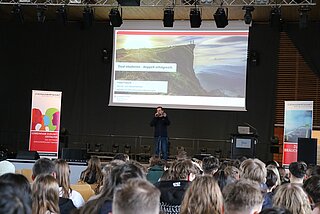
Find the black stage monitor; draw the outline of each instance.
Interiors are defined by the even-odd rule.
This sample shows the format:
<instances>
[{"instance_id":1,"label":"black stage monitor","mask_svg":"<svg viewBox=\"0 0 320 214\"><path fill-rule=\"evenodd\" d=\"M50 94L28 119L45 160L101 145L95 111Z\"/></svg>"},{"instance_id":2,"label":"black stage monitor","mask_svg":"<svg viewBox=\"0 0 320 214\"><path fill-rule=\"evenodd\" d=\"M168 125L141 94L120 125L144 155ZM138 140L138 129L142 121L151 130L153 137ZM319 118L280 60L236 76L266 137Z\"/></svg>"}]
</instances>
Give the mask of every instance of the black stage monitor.
<instances>
[{"instance_id":1,"label":"black stage monitor","mask_svg":"<svg viewBox=\"0 0 320 214\"><path fill-rule=\"evenodd\" d=\"M82 149L68 148L63 148L62 151L62 156L61 154L62 159L63 159L70 162L83 162L87 160L87 158L88 158L86 149Z\"/></svg>"}]
</instances>

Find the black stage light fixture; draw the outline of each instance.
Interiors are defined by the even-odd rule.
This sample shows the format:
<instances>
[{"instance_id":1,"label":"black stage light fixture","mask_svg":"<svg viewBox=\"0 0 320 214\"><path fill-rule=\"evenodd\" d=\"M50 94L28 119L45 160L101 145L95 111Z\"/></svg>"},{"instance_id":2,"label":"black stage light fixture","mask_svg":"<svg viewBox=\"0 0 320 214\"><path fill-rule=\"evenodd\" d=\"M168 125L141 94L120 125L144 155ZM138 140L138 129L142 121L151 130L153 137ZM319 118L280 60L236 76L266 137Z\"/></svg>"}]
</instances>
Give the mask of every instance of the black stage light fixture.
<instances>
[{"instance_id":1,"label":"black stage light fixture","mask_svg":"<svg viewBox=\"0 0 320 214\"><path fill-rule=\"evenodd\" d=\"M201 17L201 13L199 9L197 8L192 8L190 11L190 22L191 28L199 28L201 25L202 20Z\"/></svg>"},{"instance_id":2,"label":"black stage light fixture","mask_svg":"<svg viewBox=\"0 0 320 214\"><path fill-rule=\"evenodd\" d=\"M109 13L109 17L111 25L114 27L119 27L121 26L123 22L122 17L118 9L119 8L112 8Z\"/></svg>"},{"instance_id":3,"label":"black stage light fixture","mask_svg":"<svg viewBox=\"0 0 320 214\"><path fill-rule=\"evenodd\" d=\"M252 12L254 11L254 7L252 6L245 6L241 9L245 10L244 18L245 24L251 24L252 20Z\"/></svg>"},{"instance_id":4,"label":"black stage light fixture","mask_svg":"<svg viewBox=\"0 0 320 214\"><path fill-rule=\"evenodd\" d=\"M272 28L276 30L281 31L282 26L282 22L281 13L280 7L275 6L277 7L272 7L271 11L270 12L270 25Z\"/></svg>"},{"instance_id":5,"label":"black stage light fixture","mask_svg":"<svg viewBox=\"0 0 320 214\"><path fill-rule=\"evenodd\" d=\"M92 26L94 18L94 13L92 8L88 6L86 6L85 8L84 6L83 17L83 24L84 28L88 28Z\"/></svg>"},{"instance_id":6,"label":"black stage light fixture","mask_svg":"<svg viewBox=\"0 0 320 214\"><path fill-rule=\"evenodd\" d=\"M11 13L16 21L20 23L24 23L24 17L22 9L22 6L18 4L17 4L15 5L14 5L11 11Z\"/></svg>"},{"instance_id":7,"label":"black stage light fixture","mask_svg":"<svg viewBox=\"0 0 320 214\"><path fill-rule=\"evenodd\" d=\"M44 23L46 18L45 12L47 9L47 7L45 6L37 6L37 10L36 12L37 18L37 22L40 23Z\"/></svg>"},{"instance_id":8,"label":"black stage light fixture","mask_svg":"<svg viewBox=\"0 0 320 214\"><path fill-rule=\"evenodd\" d=\"M63 6L58 7L56 11L57 20L64 25L68 24L67 23L67 19L68 21L67 15L66 6L63 5Z\"/></svg>"},{"instance_id":9,"label":"black stage light fixture","mask_svg":"<svg viewBox=\"0 0 320 214\"><path fill-rule=\"evenodd\" d=\"M122 6L140 6L140 0L117 0L118 4Z\"/></svg>"},{"instance_id":10,"label":"black stage light fixture","mask_svg":"<svg viewBox=\"0 0 320 214\"><path fill-rule=\"evenodd\" d=\"M166 27L173 27L174 19L174 12L173 8L166 8L164 11L163 22L163 26Z\"/></svg>"},{"instance_id":11,"label":"black stage light fixture","mask_svg":"<svg viewBox=\"0 0 320 214\"><path fill-rule=\"evenodd\" d=\"M308 12L312 9L308 6L300 6L299 11L299 27L302 28L307 28L308 22Z\"/></svg>"},{"instance_id":12,"label":"black stage light fixture","mask_svg":"<svg viewBox=\"0 0 320 214\"><path fill-rule=\"evenodd\" d=\"M214 18L217 28L225 28L228 24L228 11L227 9L227 14L224 9L225 8L218 8L214 15Z\"/></svg>"}]
</instances>

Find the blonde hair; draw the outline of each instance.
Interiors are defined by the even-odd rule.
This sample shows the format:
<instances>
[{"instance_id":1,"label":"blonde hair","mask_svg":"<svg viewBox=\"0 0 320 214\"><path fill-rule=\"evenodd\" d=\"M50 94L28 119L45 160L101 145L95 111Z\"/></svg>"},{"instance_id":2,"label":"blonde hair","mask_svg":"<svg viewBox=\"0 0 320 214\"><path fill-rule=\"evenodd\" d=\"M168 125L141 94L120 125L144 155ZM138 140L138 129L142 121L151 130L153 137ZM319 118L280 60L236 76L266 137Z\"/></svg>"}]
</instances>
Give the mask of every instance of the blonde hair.
<instances>
[{"instance_id":1,"label":"blonde hair","mask_svg":"<svg viewBox=\"0 0 320 214\"><path fill-rule=\"evenodd\" d=\"M284 184L278 187L275 194L273 198L273 206L286 208L287 209L293 214L311 214L312 210L311 211L311 206L307 195L299 184L295 184L289 183L288 184Z\"/></svg>"},{"instance_id":2,"label":"blonde hair","mask_svg":"<svg viewBox=\"0 0 320 214\"><path fill-rule=\"evenodd\" d=\"M243 178L255 181L261 184L265 182L267 174L267 170L264 163L258 159L247 159L243 161L240 166L240 177Z\"/></svg>"},{"instance_id":3,"label":"blonde hair","mask_svg":"<svg viewBox=\"0 0 320 214\"><path fill-rule=\"evenodd\" d=\"M276 186L280 186L281 184L281 180L279 171L277 167L273 165L268 165L266 168L273 171L276 175L277 179Z\"/></svg>"},{"instance_id":4,"label":"blonde hair","mask_svg":"<svg viewBox=\"0 0 320 214\"><path fill-rule=\"evenodd\" d=\"M58 204L59 202L59 186L56 180L53 176L49 175L45 175L40 174L36 178L33 184L32 185L32 213L40 214L44 214L48 212L53 213L60 213Z\"/></svg>"},{"instance_id":5,"label":"blonde hair","mask_svg":"<svg viewBox=\"0 0 320 214\"><path fill-rule=\"evenodd\" d=\"M56 177L59 187L63 188L62 189L62 197L67 198L70 196L69 191L69 189L71 193L72 189L70 187L70 168L68 164L65 160L59 159L58 159L54 161L55 165Z\"/></svg>"},{"instance_id":6,"label":"blonde hair","mask_svg":"<svg viewBox=\"0 0 320 214\"><path fill-rule=\"evenodd\" d=\"M203 176L200 176L194 179L191 184L186 191L184 198L181 205L181 209L180 214L192 214L196 213L211 214L211 213L218 214L222 214L223 201L223 197L217 182L212 176L207 175Z\"/></svg>"}]
</instances>

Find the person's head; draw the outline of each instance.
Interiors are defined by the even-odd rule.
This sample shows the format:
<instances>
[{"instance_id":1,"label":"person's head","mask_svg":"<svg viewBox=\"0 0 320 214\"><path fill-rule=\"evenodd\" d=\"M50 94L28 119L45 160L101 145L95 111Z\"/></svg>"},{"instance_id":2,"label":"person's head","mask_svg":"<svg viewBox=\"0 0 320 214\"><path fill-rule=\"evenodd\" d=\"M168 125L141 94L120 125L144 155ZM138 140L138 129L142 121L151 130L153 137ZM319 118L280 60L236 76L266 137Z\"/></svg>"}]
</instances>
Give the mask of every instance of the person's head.
<instances>
[{"instance_id":1,"label":"person's head","mask_svg":"<svg viewBox=\"0 0 320 214\"><path fill-rule=\"evenodd\" d=\"M88 168L90 168L94 170L97 169L101 169L101 163L99 158L95 156L93 156L89 159L88 164Z\"/></svg>"},{"instance_id":2,"label":"person's head","mask_svg":"<svg viewBox=\"0 0 320 214\"><path fill-rule=\"evenodd\" d=\"M258 159L247 159L243 161L240 166L240 178L242 178L252 180L257 182L261 184L262 183L264 183L266 178L267 172L266 168L264 163Z\"/></svg>"},{"instance_id":3,"label":"person's head","mask_svg":"<svg viewBox=\"0 0 320 214\"><path fill-rule=\"evenodd\" d=\"M236 182L237 180L234 178L226 174L224 170L220 170L216 172L213 176L216 180L217 181L221 191L223 191L224 187L229 184L232 183Z\"/></svg>"},{"instance_id":4,"label":"person's head","mask_svg":"<svg viewBox=\"0 0 320 214\"><path fill-rule=\"evenodd\" d=\"M224 213L227 214L237 213L238 214L256 214L260 212L262 207L263 199L259 184L255 181L244 179L240 179L239 181L230 184L225 187L223 191L224 201Z\"/></svg>"},{"instance_id":5,"label":"person's head","mask_svg":"<svg viewBox=\"0 0 320 214\"><path fill-rule=\"evenodd\" d=\"M121 185L115 190L114 195L112 206L112 214L135 214L137 213L142 214L150 214L159 213L160 203L160 191L153 185L149 182L143 179L130 179L125 183Z\"/></svg>"},{"instance_id":6,"label":"person's head","mask_svg":"<svg viewBox=\"0 0 320 214\"><path fill-rule=\"evenodd\" d=\"M269 191L272 191L277 185L277 179L278 179L276 174L275 174L273 170L268 169L267 171L266 184L268 188Z\"/></svg>"},{"instance_id":7,"label":"person's head","mask_svg":"<svg viewBox=\"0 0 320 214\"><path fill-rule=\"evenodd\" d=\"M90 182L86 179L88 179L88 177L91 177L91 179L93 174L95 179L96 180L90 181L92 183L102 183L103 179L103 176L101 167L101 163L99 158L95 156L93 156L89 159L87 168L82 172L80 176L80 180L85 182Z\"/></svg>"},{"instance_id":8,"label":"person's head","mask_svg":"<svg viewBox=\"0 0 320 214\"><path fill-rule=\"evenodd\" d=\"M219 187L217 183L213 177L209 175L201 176L194 179L189 187L185 193L184 198L181 205L180 213L183 214L206 213L222 214L223 204L223 199L222 194Z\"/></svg>"},{"instance_id":9,"label":"person's head","mask_svg":"<svg viewBox=\"0 0 320 214\"><path fill-rule=\"evenodd\" d=\"M302 185L305 175L306 177L307 164L303 162L291 162L289 166L289 178L291 183L301 183Z\"/></svg>"},{"instance_id":10,"label":"person's head","mask_svg":"<svg viewBox=\"0 0 320 214\"><path fill-rule=\"evenodd\" d=\"M272 170L275 174L277 178L276 186L282 185L281 184L281 179L280 174L278 168L274 165L270 164L267 166L267 170Z\"/></svg>"},{"instance_id":11,"label":"person's head","mask_svg":"<svg viewBox=\"0 0 320 214\"><path fill-rule=\"evenodd\" d=\"M160 115L162 115L164 112L164 110L162 106L158 106L156 109L156 113Z\"/></svg>"},{"instance_id":12,"label":"person's head","mask_svg":"<svg viewBox=\"0 0 320 214\"><path fill-rule=\"evenodd\" d=\"M284 208L274 207L276 208L268 208L263 210L258 214L292 214L291 212Z\"/></svg>"},{"instance_id":13,"label":"person's head","mask_svg":"<svg viewBox=\"0 0 320 214\"><path fill-rule=\"evenodd\" d=\"M220 165L219 163L219 159L215 158L217 157L211 156L209 157L207 157L203 158L202 163L202 167L203 173L209 175L213 175L218 169Z\"/></svg>"},{"instance_id":14,"label":"person's head","mask_svg":"<svg viewBox=\"0 0 320 214\"><path fill-rule=\"evenodd\" d=\"M172 178L172 180L185 180L192 181L195 177L195 176L198 172L198 170L191 160L187 159L185 160L178 160L174 162L170 168L169 167L170 172L169 172Z\"/></svg>"},{"instance_id":15,"label":"person's head","mask_svg":"<svg viewBox=\"0 0 320 214\"><path fill-rule=\"evenodd\" d=\"M7 182L13 184L17 190L19 190L27 199L28 197L31 203L31 188L30 184L28 180L25 176L20 174L7 173L1 176L0 177L0 181Z\"/></svg>"},{"instance_id":16,"label":"person's head","mask_svg":"<svg viewBox=\"0 0 320 214\"><path fill-rule=\"evenodd\" d=\"M54 176L52 177L56 177L55 166L53 162L49 159L45 158L40 158L42 159L38 159L33 166L32 171L32 179L34 180L38 175L43 174L48 174Z\"/></svg>"},{"instance_id":17,"label":"person's head","mask_svg":"<svg viewBox=\"0 0 320 214\"><path fill-rule=\"evenodd\" d=\"M303 185L303 187L306 192L311 199L313 204L315 204L320 203L320 177L319 175L317 176L313 176L307 179Z\"/></svg>"},{"instance_id":18,"label":"person's head","mask_svg":"<svg viewBox=\"0 0 320 214\"><path fill-rule=\"evenodd\" d=\"M59 213L59 205L58 207L59 199L59 186L56 180L53 176L50 175L40 174L35 179L32 185L32 213L43 214L47 213L48 210L51 213Z\"/></svg>"},{"instance_id":19,"label":"person's head","mask_svg":"<svg viewBox=\"0 0 320 214\"><path fill-rule=\"evenodd\" d=\"M31 201L29 196L21 193L23 192L19 190L19 187L17 187L11 182L0 180L0 213L11 214L31 214Z\"/></svg>"},{"instance_id":20,"label":"person's head","mask_svg":"<svg viewBox=\"0 0 320 214\"><path fill-rule=\"evenodd\" d=\"M275 194L272 201L273 201L273 206L278 207L282 207L287 209L293 214L310 214L311 212L311 206L309 201L307 195L299 184L296 184L289 183L281 185L276 189L276 190Z\"/></svg>"},{"instance_id":21,"label":"person's head","mask_svg":"<svg viewBox=\"0 0 320 214\"><path fill-rule=\"evenodd\" d=\"M121 153L116 154L113 158L113 160L121 160L125 162L129 161L129 156L127 154Z\"/></svg>"},{"instance_id":22,"label":"person's head","mask_svg":"<svg viewBox=\"0 0 320 214\"><path fill-rule=\"evenodd\" d=\"M311 176L313 176L320 175L320 166L318 165L316 165L312 167Z\"/></svg>"},{"instance_id":23,"label":"person's head","mask_svg":"<svg viewBox=\"0 0 320 214\"><path fill-rule=\"evenodd\" d=\"M225 175L232 178L236 180L239 180L240 178L240 173L239 169L234 166L227 166L224 170Z\"/></svg>"},{"instance_id":24,"label":"person's head","mask_svg":"<svg viewBox=\"0 0 320 214\"><path fill-rule=\"evenodd\" d=\"M4 160L2 161L0 161L0 176L7 173L15 173L15 167L11 162Z\"/></svg>"},{"instance_id":25,"label":"person's head","mask_svg":"<svg viewBox=\"0 0 320 214\"><path fill-rule=\"evenodd\" d=\"M149 159L150 167L152 167L157 165L160 166L164 166L165 164L158 155L154 155Z\"/></svg>"},{"instance_id":26,"label":"person's head","mask_svg":"<svg viewBox=\"0 0 320 214\"><path fill-rule=\"evenodd\" d=\"M62 189L62 196L65 198L69 198L69 190L71 190L70 185L70 168L68 164L65 160L59 159L58 159L54 161L56 174L56 177L59 187L63 188Z\"/></svg>"},{"instance_id":27,"label":"person's head","mask_svg":"<svg viewBox=\"0 0 320 214\"><path fill-rule=\"evenodd\" d=\"M80 211L80 213L98 213L101 207L105 201L109 200L113 201L114 192L117 187L125 183L130 179L137 178L146 180L146 176L145 173L140 167L133 163L128 162L118 166L114 167L107 177L105 178L105 182L101 190L100 194L98 198L87 203Z\"/></svg>"}]
</instances>

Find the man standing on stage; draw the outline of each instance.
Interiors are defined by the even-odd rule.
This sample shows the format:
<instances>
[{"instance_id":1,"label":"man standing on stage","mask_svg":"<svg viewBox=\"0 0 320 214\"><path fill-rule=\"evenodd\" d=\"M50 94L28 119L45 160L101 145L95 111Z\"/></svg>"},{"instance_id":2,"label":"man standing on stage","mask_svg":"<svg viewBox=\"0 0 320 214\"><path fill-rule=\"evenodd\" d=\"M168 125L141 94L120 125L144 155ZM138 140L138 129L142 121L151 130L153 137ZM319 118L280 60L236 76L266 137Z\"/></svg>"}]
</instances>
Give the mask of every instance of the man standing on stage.
<instances>
[{"instance_id":1,"label":"man standing on stage","mask_svg":"<svg viewBox=\"0 0 320 214\"><path fill-rule=\"evenodd\" d=\"M154 117L150 123L151 126L154 127L154 134L155 150L155 154L160 156L161 158L161 153L162 155L162 159L167 160L168 156L168 139L167 128L170 124L170 122L167 115L161 106L158 106L156 110Z\"/></svg>"}]
</instances>

